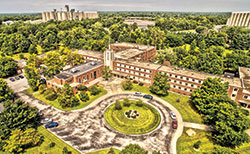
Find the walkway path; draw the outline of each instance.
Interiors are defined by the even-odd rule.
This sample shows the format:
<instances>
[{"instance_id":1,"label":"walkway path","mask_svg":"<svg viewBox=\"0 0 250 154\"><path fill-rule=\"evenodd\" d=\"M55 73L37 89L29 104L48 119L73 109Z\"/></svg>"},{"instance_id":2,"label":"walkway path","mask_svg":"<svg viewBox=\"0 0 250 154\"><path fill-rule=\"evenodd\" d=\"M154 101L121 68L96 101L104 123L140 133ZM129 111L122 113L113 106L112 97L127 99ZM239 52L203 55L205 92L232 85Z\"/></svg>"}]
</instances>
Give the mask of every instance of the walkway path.
<instances>
[{"instance_id":1,"label":"walkway path","mask_svg":"<svg viewBox=\"0 0 250 154\"><path fill-rule=\"evenodd\" d=\"M187 127L197 129L206 130L211 131L214 129L212 127L207 125L194 123L184 122L183 121L184 127Z\"/></svg>"}]
</instances>

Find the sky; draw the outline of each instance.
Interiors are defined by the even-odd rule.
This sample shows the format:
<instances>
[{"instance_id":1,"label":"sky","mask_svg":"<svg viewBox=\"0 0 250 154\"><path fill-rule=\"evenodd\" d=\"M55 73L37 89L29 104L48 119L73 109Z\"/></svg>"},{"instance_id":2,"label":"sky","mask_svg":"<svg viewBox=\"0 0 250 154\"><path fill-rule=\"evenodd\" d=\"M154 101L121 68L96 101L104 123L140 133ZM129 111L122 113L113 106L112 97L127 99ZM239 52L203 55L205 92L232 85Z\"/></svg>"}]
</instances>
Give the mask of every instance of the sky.
<instances>
[{"instance_id":1,"label":"sky","mask_svg":"<svg viewBox=\"0 0 250 154\"><path fill-rule=\"evenodd\" d=\"M175 11L186 12L229 12L246 11L250 11L250 0L0 0L0 13L26 13L37 12L50 11L54 8L61 10L64 6L66 4L70 5L70 8L74 8L81 11L166 11L171 12Z\"/></svg>"}]
</instances>

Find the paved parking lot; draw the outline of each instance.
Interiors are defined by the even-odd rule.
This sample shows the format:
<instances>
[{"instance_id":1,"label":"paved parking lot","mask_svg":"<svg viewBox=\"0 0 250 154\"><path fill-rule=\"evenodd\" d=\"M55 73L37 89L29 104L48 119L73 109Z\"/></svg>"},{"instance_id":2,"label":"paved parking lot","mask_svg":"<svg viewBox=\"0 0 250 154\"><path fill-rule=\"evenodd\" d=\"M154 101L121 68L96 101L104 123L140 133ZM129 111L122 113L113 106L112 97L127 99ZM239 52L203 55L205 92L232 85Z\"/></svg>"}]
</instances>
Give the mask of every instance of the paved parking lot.
<instances>
[{"instance_id":1,"label":"paved parking lot","mask_svg":"<svg viewBox=\"0 0 250 154\"><path fill-rule=\"evenodd\" d=\"M11 87L14 92L20 92L28 88L29 88L27 81L28 80L24 77L23 79L20 78L19 80L14 79L16 80L13 82L8 79L13 78L15 77L13 76L14 77L10 77L4 80L8 83L9 87ZM24 76L24 74L20 74L18 75L22 75Z\"/></svg>"},{"instance_id":2,"label":"paved parking lot","mask_svg":"<svg viewBox=\"0 0 250 154\"><path fill-rule=\"evenodd\" d=\"M117 132L109 128L106 124L104 118L104 111L106 107L117 100L122 98L127 97L134 99L136 98L135 96L126 94L113 95L106 98L101 101L94 104L90 107L76 112L64 112L57 110L43 102L36 99L23 93L18 93L18 95L32 106L36 107L43 111L45 117L48 117L59 123L59 127L48 129L63 140L71 145L80 151L84 153L101 149L105 148L116 147L120 149L131 143L135 143L138 144L150 152L150 153L155 150L159 150L163 152L169 153L170 144L174 131L171 127L171 120L169 116L169 108L160 102L155 100L149 102L153 105L162 113L162 120L159 128L151 133L145 135L135 136L125 135Z\"/></svg>"}]
</instances>

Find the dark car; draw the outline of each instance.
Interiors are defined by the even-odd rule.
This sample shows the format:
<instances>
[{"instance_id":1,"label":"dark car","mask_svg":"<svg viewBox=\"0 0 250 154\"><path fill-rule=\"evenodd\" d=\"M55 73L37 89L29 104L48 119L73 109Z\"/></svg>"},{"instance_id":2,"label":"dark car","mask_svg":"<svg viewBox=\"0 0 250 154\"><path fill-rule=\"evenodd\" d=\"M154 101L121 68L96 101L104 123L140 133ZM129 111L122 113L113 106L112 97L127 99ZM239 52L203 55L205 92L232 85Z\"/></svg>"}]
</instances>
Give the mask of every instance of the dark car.
<instances>
[{"instance_id":1,"label":"dark car","mask_svg":"<svg viewBox=\"0 0 250 154\"><path fill-rule=\"evenodd\" d=\"M51 122L45 125L46 130L48 128L50 128L57 127L58 125L58 123L56 122Z\"/></svg>"},{"instance_id":2,"label":"dark car","mask_svg":"<svg viewBox=\"0 0 250 154\"><path fill-rule=\"evenodd\" d=\"M16 80L13 78L8 79L13 82Z\"/></svg>"},{"instance_id":3,"label":"dark car","mask_svg":"<svg viewBox=\"0 0 250 154\"><path fill-rule=\"evenodd\" d=\"M17 80L21 79L17 76L15 76L15 79Z\"/></svg>"},{"instance_id":4,"label":"dark car","mask_svg":"<svg viewBox=\"0 0 250 154\"><path fill-rule=\"evenodd\" d=\"M142 97L148 99L152 100L153 98L153 96L149 95L145 95Z\"/></svg>"},{"instance_id":5,"label":"dark car","mask_svg":"<svg viewBox=\"0 0 250 154\"><path fill-rule=\"evenodd\" d=\"M39 83L42 84L46 84L46 79L40 79Z\"/></svg>"},{"instance_id":6,"label":"dark car","mask_svg":"<svg viewBox=\"0 0 250 154\"><path fill-rule=\"evenodd\" d=\"M19 75L19 78L22 79L25 77L23 75Z\"/></svg>"},{"instance_id":7,"label":"dark car","mask_svg":"<svg viewBox=\"0 0 250 154\"><path fill-rule=\"evenodd\" d=\"M172 123L172 127L175 129L177 129L178 126L177 121L173 121Z\"/></svg>"}]
</instances>

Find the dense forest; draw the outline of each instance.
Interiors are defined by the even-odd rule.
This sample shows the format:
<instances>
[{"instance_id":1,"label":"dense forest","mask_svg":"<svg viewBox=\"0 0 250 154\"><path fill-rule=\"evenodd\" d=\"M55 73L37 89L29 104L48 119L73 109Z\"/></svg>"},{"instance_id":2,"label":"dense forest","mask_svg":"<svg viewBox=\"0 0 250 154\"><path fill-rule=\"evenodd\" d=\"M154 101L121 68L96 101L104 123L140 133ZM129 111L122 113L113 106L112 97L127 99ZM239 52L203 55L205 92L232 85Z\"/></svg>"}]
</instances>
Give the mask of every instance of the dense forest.
<instances>
[{"instance_id":1,"label":"dense forest","mask_svg":"<svg viewBox=\"0 0 250 154\"><path fill-rule=\"evenodd\" d=\"M71 49L82 49L93 50L102 52L107 49L108 45L109 35L111 36L111 42L129 42L156 46L159 51L156 62L161 63L166 60L170 61L172 65L220 75L227 70L236 71L239 66L250 67L250 30L238 27L227 27L225 26L218 30L214 29L214 25L220 25L225 24L230 14L206 14L170 13L152 12L144 13L128 12L114 13L101 13L98 19L75 21L50 21L45 23L35 24L26 23L19 21L11 25L0 25L0 51L2 56L28 52L39 54L52 50L56 50L61 46ZM123 22L128 17L133 18L133 17L155 21L155 25L150 25L147 29L139 28L137 24L129 25Z\"/></svg>"}]
</instances>

